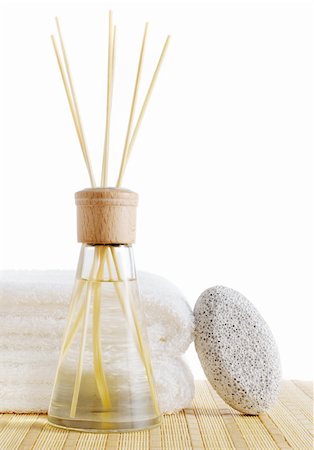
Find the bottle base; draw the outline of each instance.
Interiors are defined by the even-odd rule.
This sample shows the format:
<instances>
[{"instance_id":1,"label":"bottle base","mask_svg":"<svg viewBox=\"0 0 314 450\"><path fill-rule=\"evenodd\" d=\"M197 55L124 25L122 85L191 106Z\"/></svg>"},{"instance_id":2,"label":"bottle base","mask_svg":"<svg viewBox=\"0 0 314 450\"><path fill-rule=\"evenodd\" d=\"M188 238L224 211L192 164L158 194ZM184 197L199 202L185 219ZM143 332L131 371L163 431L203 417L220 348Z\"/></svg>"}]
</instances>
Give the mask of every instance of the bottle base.
<instances>
[{"instance_id":1,"label":"bottle base","mask_svg":"<svg viewBox=\"0 0 314 450\"><path fill-rule=\"evenodd\" d=\"M61 418L49 415L48 416L48 421L50 425L60 428L69 430L85 432L96 433L112 433L131 432L142 431L154 428L160 426L160 416L152 419L134 422L121 422L117 423L111 422L102 422L86 420L70 419Z\"/></svg>"}]
</instances>

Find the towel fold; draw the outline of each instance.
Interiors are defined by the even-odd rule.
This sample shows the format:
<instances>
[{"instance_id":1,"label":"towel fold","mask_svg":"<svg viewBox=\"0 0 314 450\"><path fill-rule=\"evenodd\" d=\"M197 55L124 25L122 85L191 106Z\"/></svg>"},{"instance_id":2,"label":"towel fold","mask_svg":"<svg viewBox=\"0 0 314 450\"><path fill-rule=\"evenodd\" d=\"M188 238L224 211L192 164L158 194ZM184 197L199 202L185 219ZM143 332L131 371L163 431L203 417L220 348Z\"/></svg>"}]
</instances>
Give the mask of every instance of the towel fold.
<instances>
[{"instance_id":1,"label":"towel fold","mask_svg":"<svg viewBox=\"0 0 314 450\"><path fill-rule=\"evenodd\" d=\"M172 355L177 356L185 352L193 340L194 324L194 318L192 310L183 295L174 284L162 277L146 272L139 272L138 277L141 295L142 298L150 346L152 353Z\"/></svg>"},{"instance_id":2,"label":"towel fold","mask_svg":"<svg viewBox=\"0 0 314 450\"><path fill-rule=\"evenodd\" d=\"M156 385L158 400L160 408L163 413L170 413L177 412L191 404L194 396L194 381L193 376L189 368L180 356L175 358L166 356L160 357L152 356L152 363Z\"/></svg>"},{"instance_id":3,"label":"towel fold","mask_svg":"<svg viewBox=\"0 0 314 450\"><path fill-rule=\"evenodd\" d=\"M0 412L43 412L47 411L67 314L74 278L74 272L66 271L6 271L0 273L0 408ZM181 358L182 353L187 349L193 338L193 315L191 309L180 292L173 284L161 277L140 271L138 277L144 311L147 324L147 332L150 345L158 398L162 412L174 412L188 406L193 398L194 386L192 374Z\"/></svg>"}]
</instances>

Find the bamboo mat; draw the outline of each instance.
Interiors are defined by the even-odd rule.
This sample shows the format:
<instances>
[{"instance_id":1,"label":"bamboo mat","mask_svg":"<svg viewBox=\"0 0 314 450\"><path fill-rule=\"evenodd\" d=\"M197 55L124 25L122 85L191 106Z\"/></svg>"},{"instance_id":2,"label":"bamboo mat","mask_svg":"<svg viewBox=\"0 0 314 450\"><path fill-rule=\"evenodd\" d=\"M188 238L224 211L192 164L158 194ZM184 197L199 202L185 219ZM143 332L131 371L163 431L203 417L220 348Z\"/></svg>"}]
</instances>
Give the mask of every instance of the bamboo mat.
<instances>
[{"instance_id":1,"label":"bamboo mat","mask_svg":"<svg viewBox=\"0 0 314 450\"><path fill-rule=\"evenodd\" d=\"M126 449L139 450L160 450L211 449L215 450L236 449L258 450L267 449L313 449L313 390L311 382L297 381L283 381L278 403L268 414L264 413L259 416L244 416L227 406L218 396L206 381L196 381L196 394L192 406L177 414L164 416L161 427L150 431L116 434L99 434L71 432L51 427L48 423L45 415L27 414L0 414L0 450L12 450L16 449L25 450L57 450L61 449L92 450L122 450Z\"/></svg>"}]
</instances>

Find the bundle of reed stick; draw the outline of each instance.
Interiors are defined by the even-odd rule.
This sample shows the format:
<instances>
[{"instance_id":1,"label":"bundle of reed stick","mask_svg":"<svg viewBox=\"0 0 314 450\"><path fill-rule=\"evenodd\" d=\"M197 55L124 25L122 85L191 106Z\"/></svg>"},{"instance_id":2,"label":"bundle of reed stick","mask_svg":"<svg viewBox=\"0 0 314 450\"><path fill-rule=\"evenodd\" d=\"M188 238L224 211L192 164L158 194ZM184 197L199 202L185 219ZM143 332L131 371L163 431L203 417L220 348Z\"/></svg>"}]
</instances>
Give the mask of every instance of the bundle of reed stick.
<instances>
[{"instance_id":1,"label":"bundle of reed stick","mask_svg":"<svg viewBox=\"0 0 314 450\"><path fill-rule=\"evenodd\" d=\"M121 289L120 283L114 283L117 297L130 328L141 359L144 365L156 413L160 414L155 392L149 353L142 336L137 314L131 302L129 307L126 298L127 293L126 278L121 268L113 246L96 246L87 289L86 300L79 309L77 315L73 321L68 320L58 368L58 370L79 329L82 329L80 344L80 352L78 360L70 413L70 417L75 417L76 413L82 376L84 352L87 330L87 313L93 297L93 351L94 369L97 388L105 410L110 409L111 405L110 395L102 358L100 309L101 303L100 283L106 266L111 280L124 283L126 289ZM146 110L158 76L169 43L170 35L166 38L136 121L135 115L148 30L148 26L146 22L143 34L132 99L119 172L116 183L116 187L121 187L126 168ZM59 38L61 51L60 52L55 36L51 36L52 42L77 135L92 188L97 187L92 167L69 63L59 20L56 18L57 33ZM108 28L107 96L105 130L100 187L108 187L108 177L111 116L115 66L116 28L113 24L112 14L109 10ZM75 310L82 292L83 284L78 283L71 299L70 312Z\"/></svg>"}]
</instances>

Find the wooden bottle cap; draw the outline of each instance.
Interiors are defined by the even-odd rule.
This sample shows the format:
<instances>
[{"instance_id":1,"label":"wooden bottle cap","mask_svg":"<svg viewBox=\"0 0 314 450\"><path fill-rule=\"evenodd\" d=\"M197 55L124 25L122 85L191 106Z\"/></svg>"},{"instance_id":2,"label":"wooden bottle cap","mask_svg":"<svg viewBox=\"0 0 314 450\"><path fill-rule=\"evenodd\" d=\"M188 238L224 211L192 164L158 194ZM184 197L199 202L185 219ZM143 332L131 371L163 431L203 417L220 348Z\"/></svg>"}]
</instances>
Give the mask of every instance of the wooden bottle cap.
<instances>
[{"instance_id":1,"label":"wooden bottle cap","mask_svg":"<svg viewBox=\"0 0 314 450\"><path fill-rule=\"evenodd\" d=\"M77 238L78 242L93 244L131 244L135 242L136 228L136 209L138 202L138 194L127 189L115 188L90 188L75 193L75 200L77 208Z\"/></svg>"}]
</instances>

